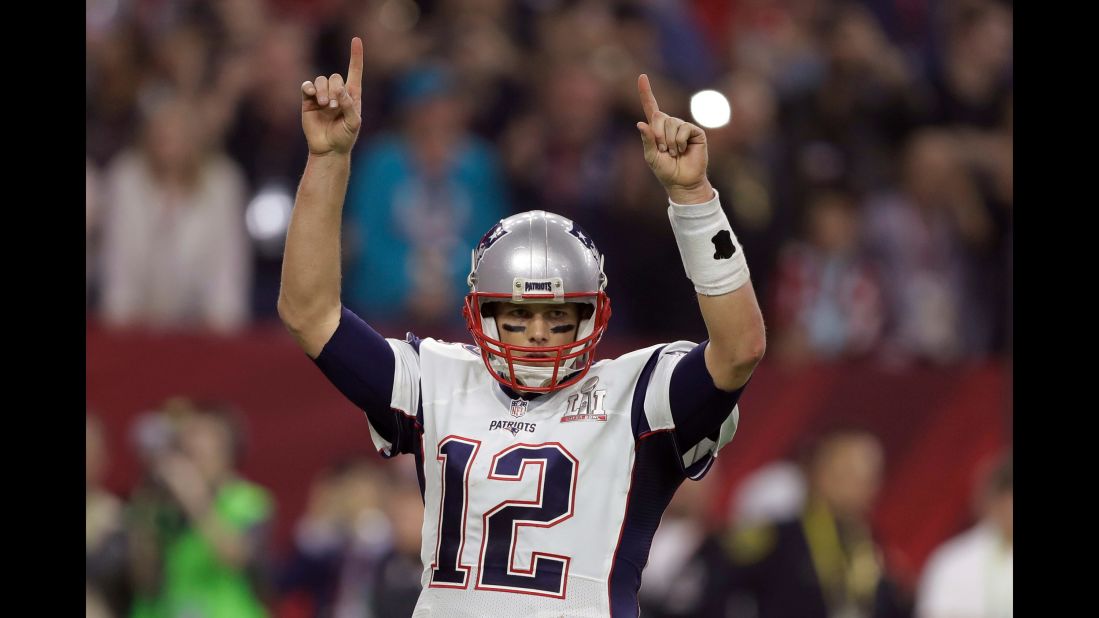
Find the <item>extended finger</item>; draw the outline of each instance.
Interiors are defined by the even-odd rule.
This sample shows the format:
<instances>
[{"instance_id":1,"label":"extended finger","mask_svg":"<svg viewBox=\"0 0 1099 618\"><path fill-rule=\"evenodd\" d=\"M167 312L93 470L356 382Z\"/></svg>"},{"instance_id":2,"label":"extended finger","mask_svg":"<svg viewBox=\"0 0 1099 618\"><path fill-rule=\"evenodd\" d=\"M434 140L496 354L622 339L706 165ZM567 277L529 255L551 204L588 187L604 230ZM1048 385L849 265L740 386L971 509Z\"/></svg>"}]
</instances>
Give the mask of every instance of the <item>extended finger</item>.
<instances>
[{"instance_id":1,"label":"extended finger","mask_svg":"<svg viewBox=\"0 0 1099 618\"><path fill-rule=\"evenodd\" d=\"M314 85L316 89L316 96L318 105L325 108L329 103L329 94L328 78L322 75L317 77L314 81Z\"/></svg>"},{"instance_id":2,"label":"extended finger","mask_svg":"<svg viewBox=\"0 0 1099 618\"><path fill-rule=\"evenodd\" d=\"M351 54L348 71L347 84L350 94L354 98L359 97L361 92L361 83L363 68L363 41L358 37L354 37L352 41L351 50Z\"/></svg>"},{"instance_id":3,"label":"extended finger","mask_svg":"<svg viewBox=\"0 0 1099 618\"><path fill-rule=\"evenodd\" d=\"M333 73L329 78L329 82L328 90L330 102L329 107L333 109L337 108L339 105L339 100L340 96L344 90L344 82L342 76L337 73Z\"/></svg>"},{"instance_id":4,"label":"extended finger","mask_svg":"<svg viewBox=\"0 0 1099 618\"><path fill-rule=\"evenodd\" d=\"M646 74L641 74L638 79L638 89L640 100L648 122L652 124L654 120L654 114L660 113L659 107L653 94L649 80Z\"/></svg>"}]
</instances>

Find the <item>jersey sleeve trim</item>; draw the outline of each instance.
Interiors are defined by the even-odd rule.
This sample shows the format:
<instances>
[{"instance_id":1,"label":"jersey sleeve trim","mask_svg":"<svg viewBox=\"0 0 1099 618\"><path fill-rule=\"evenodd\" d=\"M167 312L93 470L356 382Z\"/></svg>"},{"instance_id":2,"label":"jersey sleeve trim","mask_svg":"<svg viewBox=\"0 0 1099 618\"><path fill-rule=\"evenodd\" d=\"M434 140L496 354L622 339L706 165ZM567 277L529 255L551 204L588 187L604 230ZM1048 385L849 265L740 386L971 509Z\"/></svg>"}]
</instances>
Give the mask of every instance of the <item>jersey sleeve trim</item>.
<instances>
[{"instance_id":1,"label":"jersey sleeve trim","mask_svg":"<svg viewBox=\"0 0 1099 618\"><path fill-rule=\"evenodd\" d=\"M635 440L651 432L652 428L645 410L645 401L650 381L664 346L655 349L641 371L633 393L631 408L631 423Z\"/></svg>"},{"instance_id":2,"label":"jersey sleeve trim","mask_svg":"<svg viewBox=\"0 0 1099 618\"><path fill-rule=\"evenodd\" d=\"M705 476L719 450L733 438L740 417L736 404L742 389L730 394L715 388L704 363L704 349L707 342L698 345L684 341L678 341L662 348L645 393L644 410L651 432L669 429L678 454L677 464L686 478L698 481Z\"/></svg>"}]
</instances>

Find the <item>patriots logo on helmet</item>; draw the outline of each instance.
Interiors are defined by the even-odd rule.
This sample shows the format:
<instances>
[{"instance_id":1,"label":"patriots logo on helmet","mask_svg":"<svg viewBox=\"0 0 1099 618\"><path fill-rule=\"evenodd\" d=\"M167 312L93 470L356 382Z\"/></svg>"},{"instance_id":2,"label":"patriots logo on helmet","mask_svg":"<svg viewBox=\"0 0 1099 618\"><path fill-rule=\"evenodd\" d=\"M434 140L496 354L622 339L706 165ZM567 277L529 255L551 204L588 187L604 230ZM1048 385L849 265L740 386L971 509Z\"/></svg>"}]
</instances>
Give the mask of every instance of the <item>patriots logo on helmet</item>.
<instances>
[{"instance_id":1,"label":"patriots logo on helmet","mask_svg":"<svg viewBox=\"0 0 1099 618\"><path fill-rule=\"evenodd\" d=\"M588 234L574 222L573 223L569 233L581 241L582 244L590 250L595 251L594 246L594 242Z\"/></svg>"},{"instance_id":2,"label":"patriots logo on helmet","mask_svg":"<svg viewBox=\"0 0 1099 618\"><path fill-rule=\"evenodd\" d=\"M479 257L498 240L508 233L501 222L498 222L483 235L477 247L476 252L477 256Z\"/></svg>"}]
</instances>

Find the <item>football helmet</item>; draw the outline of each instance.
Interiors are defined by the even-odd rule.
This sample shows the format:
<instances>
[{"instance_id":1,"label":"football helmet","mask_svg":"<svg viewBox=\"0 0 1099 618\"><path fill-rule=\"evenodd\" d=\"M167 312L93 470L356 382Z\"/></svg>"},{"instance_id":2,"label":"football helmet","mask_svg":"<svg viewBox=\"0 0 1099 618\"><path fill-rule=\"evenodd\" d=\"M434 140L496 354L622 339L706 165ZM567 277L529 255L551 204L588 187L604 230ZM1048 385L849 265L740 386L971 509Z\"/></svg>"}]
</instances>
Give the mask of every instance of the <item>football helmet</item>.
<instances>
[{"instance_id":1,"label":"football helmet","mask_svg":"<svg viewBox=\"0 0 1099 618\"><path fill-rule=\"evenodd\" d=\"M608 280L603 270L603 258L588 235L570 219L551 213L537 210L514 215L501 220L486 233L472 252L471 272L466 280L470 288L463 312L468 327L491 375L501 383L517 391L550 392L576 383L588 372L594 360L594 352L606 330L611 313L609 297L604 292ZM582 305L576 339L573 343L558 346L536 347L507 344L501 340L493 313L486 306L493 302L528 303L578 303ZM533 358L516 355L534 352L547 355Z\"/></svg>"}]
</instances>

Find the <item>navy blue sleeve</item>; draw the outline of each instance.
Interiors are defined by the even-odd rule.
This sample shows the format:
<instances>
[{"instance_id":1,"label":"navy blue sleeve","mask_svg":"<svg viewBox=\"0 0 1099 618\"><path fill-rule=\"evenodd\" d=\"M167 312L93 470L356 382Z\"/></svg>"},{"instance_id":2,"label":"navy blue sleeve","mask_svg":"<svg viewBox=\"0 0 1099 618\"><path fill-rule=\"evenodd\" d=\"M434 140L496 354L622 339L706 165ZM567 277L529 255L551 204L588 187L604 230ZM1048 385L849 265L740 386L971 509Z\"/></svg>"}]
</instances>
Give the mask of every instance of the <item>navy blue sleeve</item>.
<instances>
[{"instance_id":1,"label":"navy blue sleeve","mask_svg":"<svg viewBox=\"0 0 1099 618\"><path fill-rule=\"evenodd\" d=\"M400 426L408 421L408 417L391 409L393 380L395 365L393 350L382 336L345 306L342 310L339 325L314 362L336 388L365 413L377 433L395 446L394 452L404 452L399 448L400 436L407 433Z\"/></svg>"},{"instance_id":2,"label":"navy blue sleeve","mask_svg":"<svg viewBox=\"0 0 1099 618\"><path fill-rule=\"evenodd\" d=\"M681 456L707 437L717 441L720 428L738 402L744 386L732 392L726 392L716 387L705 365L704 353L708 340L695 347L679 361L672 373L669 396L671 411L675 426L676 442Z\"/></svg>"}]
</instances>

